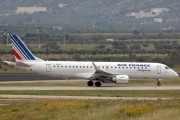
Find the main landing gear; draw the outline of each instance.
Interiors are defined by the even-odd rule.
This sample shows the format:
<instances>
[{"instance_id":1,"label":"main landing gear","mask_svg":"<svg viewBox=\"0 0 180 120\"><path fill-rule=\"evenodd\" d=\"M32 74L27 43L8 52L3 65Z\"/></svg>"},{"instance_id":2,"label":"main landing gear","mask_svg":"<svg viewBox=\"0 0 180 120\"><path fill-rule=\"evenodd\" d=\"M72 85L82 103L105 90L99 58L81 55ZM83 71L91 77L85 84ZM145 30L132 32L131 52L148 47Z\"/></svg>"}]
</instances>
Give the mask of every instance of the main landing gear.
<instances>
[{"instance_id":1,"label":"main landing gear","mask_svg":"<svg viewBox=\"0 0 180 120\"><path fill-rule=\"evenodd\" d=\"M95 82L95 86L98 87L102 86L101 85L101 82L97 81L98 82ZM92 81L88 81L87 84L89 86L93 86L94 84Z\"/></svg>"},{"instance_id":2,"label":"main landing gear","mask_svg":"<svg viewBox=\"0 0 180 120\"><path fill-rule=\"evenodd\" d=\"M93 86L95 84L91 81L88 81L87 84L89 86Z\"/></svg>"},{"instance_id":3,"label":"main landing gear","mask_svg":"<svg viewBox=\"0 0 180 120\"><path fill-rule=\"evenodd\" d=\"M161 82L160 79L157 79L157 86L161 86Z\"/></svg>"}]
</instances>

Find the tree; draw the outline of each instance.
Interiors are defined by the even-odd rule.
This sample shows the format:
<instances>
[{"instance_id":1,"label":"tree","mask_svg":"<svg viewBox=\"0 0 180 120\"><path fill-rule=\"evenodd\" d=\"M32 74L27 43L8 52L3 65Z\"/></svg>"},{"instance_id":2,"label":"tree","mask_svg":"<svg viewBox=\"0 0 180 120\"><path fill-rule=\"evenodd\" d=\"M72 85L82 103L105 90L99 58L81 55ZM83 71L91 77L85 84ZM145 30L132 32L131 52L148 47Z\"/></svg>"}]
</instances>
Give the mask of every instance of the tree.
<instances>
[{"instance_id":1,"label":"tree","mask_svg":"<svg viewBox=\"0 0 180 120\"><path fill-rule=\"evenodd\" d=\"M113 42L112 44L113 48L118 49L127 49L126 43L125 45L123 42Z\"/></svg>"},{"instance_id":2,"label":"tree","mask_svg":"<svg viewBox=\"0 0 180 120\"><path fill-rule=\"evenodd\" d=\"M56 50L60 49L60 46L55 42L48 42L47 44L42 47L48 49L52 50Z\"/></svg>"},{"instance_id":3,"label":"tree","mask_svg":"<svg viewBox=\"0 0 180 120\"><path fill-rule=\"evenodd\" d=\"M139 31L135 30L133 31L133 35L139 35Z\"/></svg>"},{"instance_id":4,"label":"tree","mask_svg":"<svg viewBox=\"0 0 180 120\"><path fill-rule=\"evenodd\" d=\"M134 44L129 48L131 49L135 49L140 50L141 48L140 44L134 43L136 44Z\"/></svg>"},{"instance_id":5,"label":"tree","mask_svg":"<svg viewBox=\"0 0 180 120\"><path fill-rule=\"evenodd\" d=\"M78 61L82 61L83 60L79 54L74 54L73 56L73 60Z\"/></svg>"},{"instance_id":6,"label":"tree","mask_svg":"<svg viewBox=\"0 0 180 120\"><path fill-rule=\"evenodd\" d=\"M106 45L104 44L99 44L101 45L97 45L96 48L98 49L102 49L106 47Z\"/></svg>"}]
</instances>

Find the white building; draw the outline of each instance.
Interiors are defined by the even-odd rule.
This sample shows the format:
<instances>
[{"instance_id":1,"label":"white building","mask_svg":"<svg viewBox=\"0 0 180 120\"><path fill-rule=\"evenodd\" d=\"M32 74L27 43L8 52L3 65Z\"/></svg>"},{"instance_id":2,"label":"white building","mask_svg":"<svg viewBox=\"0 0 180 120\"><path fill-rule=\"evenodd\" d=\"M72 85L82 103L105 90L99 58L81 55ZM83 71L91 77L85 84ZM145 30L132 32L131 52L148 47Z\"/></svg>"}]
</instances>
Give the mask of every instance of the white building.
<instances>
[{"instance_id":1,"label":"white building","mask_svg":"<svg viewBox=\"0 0 180 120\"><path fill-rule=\"evenodd\" d=\"M165 12L169 12L171 10L167 8L152 8L150 12L145 12L141 10L140 12L136 13L130 12L132 13L127 13L126 16L129 17L142 18L150 17L154 17L158 16L163 13Z\"/></svg>"},{"instance_id":2,"label":"white building","mask_svg":"<svg viewBox=\"0 0 180 120\"><path fill-rule=\"evenodd\" d=\"M62 8L68 5L69 4L59 4L59 7Z\"/></svg>"},{"instance_id":3,"label":"white building","mask_svg":"<svg viewBox=\"0 0 180 120\"><path fill-rule=\"evenodd\" d=\"M52 28L55 30L62 30L62 27L60 26L53 26Z\"/></svg>"},{"instance_id":4,"label":"white building","mask_svg":"<svg viewBox=\"0 0 180 120\"><path fill-rule=\"evenodd\" d=\"M115 40L112 38L110 38L105 40L108 42L113 42Z\"/></svg>"},{"instance_id":5,"label":"white building","mask_svg":"<svg viewBox=\"0 0 180 120\"><path fill-rule=\"evenodd\" d=\"M16 11L15 10L16 14L19 14L24 13L31 14L35 12L43 12L47 11L47 8L45 7L18 7Z\"/></svg>"},{"instance_id":6,"label":"white building","mask_svg":"<svg viewBox=\"0 0 180 120\"><path fill-rule=\"evenodd\" d=\"M157 22L162 23L163 22L163 18L154 18L154 22Z\"/></svg>"},{"instance_id":7,"label":"white building","mask_svg":"<svg viewBox=\"0 0 180 120\"><path fill-rule=\"evenodd\" d=\"M151 8L151 12L155 13L156 14L164 13L165 12L169 12L171 10L168 8Z\"/></svg>"}]
</instances>

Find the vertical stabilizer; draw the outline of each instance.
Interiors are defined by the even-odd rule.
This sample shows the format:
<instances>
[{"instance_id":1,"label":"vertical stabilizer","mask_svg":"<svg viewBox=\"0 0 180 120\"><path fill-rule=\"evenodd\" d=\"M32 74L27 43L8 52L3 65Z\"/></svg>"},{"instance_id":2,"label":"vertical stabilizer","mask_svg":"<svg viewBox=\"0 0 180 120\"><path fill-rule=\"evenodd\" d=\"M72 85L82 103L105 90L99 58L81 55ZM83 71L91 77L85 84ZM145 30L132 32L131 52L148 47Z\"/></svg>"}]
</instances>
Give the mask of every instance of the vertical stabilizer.
<instances>
[{"instance_id":1,"label":"vertical stabilizer","mask_svg":"<svg viewBox=\"0 0 180 120\"><path fill-rule=\"evenodd\" d=\"M43 60L39 58L34 56L31 52L23 42L17 35L10 35L12 42L13 50L16 61L16 62L20 61L18 62L25 61L43 61Z\"/></svg>"}]
</instances>

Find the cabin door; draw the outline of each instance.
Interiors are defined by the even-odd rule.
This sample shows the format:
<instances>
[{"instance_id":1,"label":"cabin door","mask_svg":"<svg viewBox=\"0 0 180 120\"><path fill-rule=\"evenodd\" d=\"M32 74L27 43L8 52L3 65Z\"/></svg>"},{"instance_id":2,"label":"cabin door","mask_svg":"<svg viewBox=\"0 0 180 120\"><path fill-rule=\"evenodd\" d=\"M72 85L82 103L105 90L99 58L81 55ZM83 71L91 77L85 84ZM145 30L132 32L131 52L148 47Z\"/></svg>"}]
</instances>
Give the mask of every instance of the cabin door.
<instances>
[{"instance_id":1,"label":"cabin door","mask_svg":"<svg viewBox=\"0 0 180 120\"><path fill-rule=\"evenodd\" d=\"M51 70L51 65L50 64L46 64L46 72L50 72Z\"/></svg>"},{"instance_id":2,"label":"cabin door","mask_svg":"<svg viewBox=\"0 0 180 120\"><path fill-rule=\"evenodd\" d=\"M161 74L161 67L159 66L157 66L157 74Z\"/></svg>"}]
</instances>

